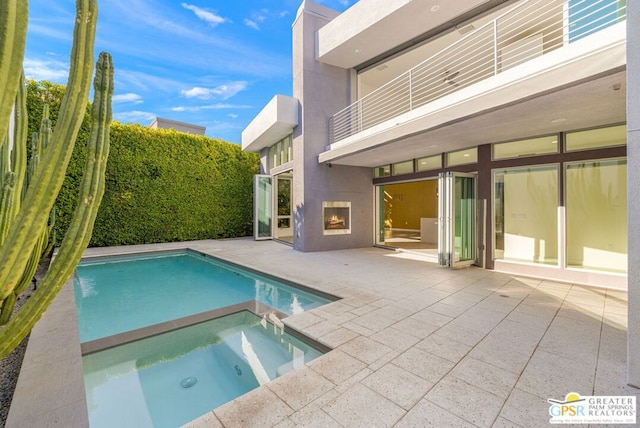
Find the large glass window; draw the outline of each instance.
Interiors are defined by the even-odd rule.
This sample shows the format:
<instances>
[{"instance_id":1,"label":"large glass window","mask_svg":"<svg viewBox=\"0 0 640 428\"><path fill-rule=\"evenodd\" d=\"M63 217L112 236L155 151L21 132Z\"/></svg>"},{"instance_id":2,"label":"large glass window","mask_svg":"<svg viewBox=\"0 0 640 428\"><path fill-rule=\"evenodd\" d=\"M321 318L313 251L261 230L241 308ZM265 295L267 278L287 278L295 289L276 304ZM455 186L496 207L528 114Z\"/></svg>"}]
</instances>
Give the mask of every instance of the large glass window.
<instances>
[{"instance_id":1,"label":"large glass window","mask_svg":"<svg viewBox=\"0 0 640 428\"><path fill-rule=\"evenodd\" d=\"M627 185L626 177L627 171L626 160L601 160L597 161L577 162L566 165L566 230L567 262L568 267L600 270L604 271L627 272Z\"/></svg>"},{"instance_id":2,"label":"large glass window","mask_svg":"<svg viewBox=\"0 0 640 428\"><path fill-rule=\"evenodd\" d=\"M557 215L559 192L557 165L542 165L533 167L525 167L497 170L493 172L494 188L494 258L544 264L558 264Z\"/></svg>"}]
</instances>

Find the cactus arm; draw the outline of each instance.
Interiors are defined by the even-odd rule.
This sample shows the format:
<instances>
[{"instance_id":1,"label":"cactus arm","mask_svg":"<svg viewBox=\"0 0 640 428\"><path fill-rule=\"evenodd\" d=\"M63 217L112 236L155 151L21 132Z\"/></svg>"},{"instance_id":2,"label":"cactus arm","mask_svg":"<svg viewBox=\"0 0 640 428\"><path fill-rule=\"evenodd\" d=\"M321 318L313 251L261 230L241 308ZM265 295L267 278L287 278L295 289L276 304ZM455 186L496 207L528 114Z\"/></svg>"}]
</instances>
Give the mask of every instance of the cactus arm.
<instances>
[{"instance_id":1,"label":"cactus arm","mask_svg":"<svg viewBox=\"0 0 640 428\"><path fill-rule=\"evenodd\" d=\"M14 308L18 296L24 291L31 282L35 274L44 248L48 241L48 230L45 229L45 233L42 234L30 257L24 272L17 286L11 294L0 303L0 326L6 324L9 320Z\"/></svg>"},{"instance_id":2,"label":"cactus arm","mask_svg":"<svg viewBox=\"0 0 640 428\"><path fill-rule=\"evenodd\" d=\"M15 211L13 206L14 202L15 184L15 174L12 172L7 172L4 178L0 195L0 246L2 246L8 233L9 227L13 220L12 213Z\"/></svg>"},{"instance_id":3,"label":"cactus arm","mask_svg":"<svg viewBox=\"0 0 640 428\"><path fill-rule=\"evenodd\" d=\"M86 106L92 72L93 46L97 16L97 7L96 0L76 0L77 11L71 60L70 74L65 95L62 101L60 112L50 145L46 148L40 164L35 172L22 204L21 208L10 230L5 243L0 250L0 299L6 298L16 287L43 228L46 227L47 220L63 181Z\"/></svg>"},{"instance_id":4,"label":"cactus arm","mask_svg":"<svg viewBox=\"0 0 640 428\"><path fill-rule=\"evenodd\" d=\"M0 143L0 185L3 185L3 180L7 173L10 172L9 163L10 156L9 151L8 135L5 135L3 139L4 143Z\"/></svg>"},{"instance_id":5,"label":"cactus arm","mask_svg":"<svg viewBox=\"0 0 640 428\"><path fill-rule=\"evenodd\" d=\"M37 146L38 153L42 153L45 148L47 147L51 137L51 121L49 117L49 113L50 109L48 104L43 104L43 116L41 122L40 132L38 141L36 142Z\"/></svg>"},{"instance_id":6,"label":"cactus arm","mask_svg":"<svg viewBox=\"0 0 640 428\"><path fill-rule=\"evenodd\" d=\"M40 237L36 246L29 260L21 278L15 290L14 289L14 294L19 295L25 290L34 277L39 263L41 258L41 254L43 249L48 243L48 231L46 231Z\"/></svg>"},{"instance_id":7,"label":"cactus arm","mask_svg":"<svg viewBox=\"0 0 640 428\"><path fill-rule=\"evenodd\" d=\"M0 303L0 325L5 324L9 320L15 306L17 298L16 294L12 293L5 299Z\"/></svg>"},{"instance_id":8,"label":"cactus arm","mask_svg":"<svg viewBox=\"0 0 640 428\"><path fill-rule=\"evenodd\" d=\"M6 136L8 129L10 116L15 99L22 68L26 39L28 16L28 0L1 0L0 5L0 88L3 88L0 92L0 136ZM1 139L0 146L5 144L5 140Z\"/></svg>"},{"instance_id":9,"label":"cactus arm","mask_svg":"<svg viewBox=\"0 0 640 428\"><path fill-rule=\"evenodd\" d=\"M14 197L14 211L13 215L15 216L21 205L22 195L22 189L24 184L27 167L27 150L28 128L27 95L27 89L24 78L23 72L20 77L19 86L16 98L14 113L14 133L13 146L11 152L11 170L16 174L16 179Z\"/></svg>"},{"instance_id":10,"label":"cactus arm","mask_svg":"<svg viewBox=\"0 0 640 428\"><path fill-rule=\"evenodd\" d=\"M17 314L4 326L0 328L0 359L8 354L30 331L71 275L86 248L90 239L94 223L105 188L105 173L109 148L109 126L111 119L111 99L113 91L113 67L110 55L101 52L96 71L94 102L92 108L92 127L88 142L85 170L80 187L79 202L68 230L63 240L59 251L52 262L36 293L31 296Z\"/></svg>"},{"instance_id":11,"label":"cactus arm","mask_svg":"<svg viewBox=\"0 0 640 428\"><path fill-rule=\"evenodd\" d=\"M34 132L31 137L31 155L28 162L26 176L23 187L22 195L23 199L34 174L37 166L40 162L41 155L44 147L47 147L51 134L51 122L49 118L49 104L43 104L42 116L39 133Z\"/></svg>"}]
</instances>

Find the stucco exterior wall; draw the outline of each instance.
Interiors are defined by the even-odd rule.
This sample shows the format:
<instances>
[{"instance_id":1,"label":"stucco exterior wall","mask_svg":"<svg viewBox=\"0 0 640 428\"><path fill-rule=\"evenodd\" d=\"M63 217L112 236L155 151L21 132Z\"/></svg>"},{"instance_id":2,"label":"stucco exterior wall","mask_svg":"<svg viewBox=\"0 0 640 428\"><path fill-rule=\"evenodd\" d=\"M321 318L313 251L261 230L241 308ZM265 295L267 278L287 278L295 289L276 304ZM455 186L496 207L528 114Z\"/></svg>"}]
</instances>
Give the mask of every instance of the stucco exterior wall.
<instances>
[{"instance_id":1,"label":"stucco exterior wall","mask_svg":"<svg viewBox=\"0 0 640 428\"><path fill-rule=\"evenodd\" d=\"M294 154L294 181L293 190L294 212L294 249L302 251L314 251L364 247L373 245L373 195L372 172L370 168L318 164L318 156L329 144L329 119L332 114L347 106L350 101L350 70L326 65L316 61L316 32L339 13L311 2L305 1L301 6L293 28L293 94L300 102L300 123L294 132L293 140ZM351 202L351 233L342 235L323 235L322 205L323 201Z\"/></svg>"},{"instance_id":2,"label":"stucco exterior wall","mask_svg":"<svg viewBox=\"0 0 640 428\"><path fill-rule=\"evenodd\" d=\"M628 217L628 334L627 380L629 384L640 388L640 241L636 236L640 231L640 78L640 13L640 2L631 0L627 5L627 154L628 170L627 183Z\"/></svg>"}]
</instances>

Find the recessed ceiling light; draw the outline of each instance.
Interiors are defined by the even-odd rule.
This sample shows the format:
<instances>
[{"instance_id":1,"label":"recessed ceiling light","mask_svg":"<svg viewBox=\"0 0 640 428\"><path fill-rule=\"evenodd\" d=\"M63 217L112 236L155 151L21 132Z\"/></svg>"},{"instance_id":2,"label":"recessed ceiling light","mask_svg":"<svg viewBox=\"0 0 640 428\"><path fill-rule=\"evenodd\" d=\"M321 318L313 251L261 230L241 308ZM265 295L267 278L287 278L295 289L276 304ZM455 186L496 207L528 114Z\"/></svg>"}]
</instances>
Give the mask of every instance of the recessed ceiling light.
<instances>
[{"instance_id":1,"label":"recessed ceiling light","mask_svg":"<svg viewBox=\"0 0 640 428\"><path fill-rule=\"evenodd\" d=\"M550 122L555 124L562 123L568 120L565 118L557 118L550 121Z\"/></svg>"},{"instance_id":2,"label":"recessed ceiling light","mask_svg":"<svg viewBox=\"0 0 640 428\"><path fill-rule=\"evenodd\" d=\"M362 52L362 49L361 48L357 48L353 51L356 53L357 53L357 54Z\"/></svg>"},{"instance_id":3,"label":"recessed ceiling light","mask_svg":"<svg viewBox=\"0 0 640 428\"><path fill-rule=\"evenodd\" d=\"M431 12L435 12L439 11L440 7L439 5L433 5L430 9Z\"/></svg>"}]
</instances>

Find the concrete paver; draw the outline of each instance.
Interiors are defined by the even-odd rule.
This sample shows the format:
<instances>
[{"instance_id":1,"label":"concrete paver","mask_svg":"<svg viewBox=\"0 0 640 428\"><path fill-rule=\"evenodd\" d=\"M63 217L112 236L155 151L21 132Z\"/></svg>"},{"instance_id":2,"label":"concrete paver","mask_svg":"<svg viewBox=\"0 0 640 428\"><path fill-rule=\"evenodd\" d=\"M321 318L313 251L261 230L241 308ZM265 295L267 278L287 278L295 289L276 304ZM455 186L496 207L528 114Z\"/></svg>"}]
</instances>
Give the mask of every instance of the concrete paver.
<instances>
[{"instance_id":1,"label":"concrete paver","mask_svg":"<svg viewBox=\"0 0 640 428\"><path fill-rule=\"evenodd\" d=\"M533 278L522 278L474 268L455 270L444 269L417 257L375 248L312 253L301 253L277 242L237 239L87 250L87 255L115 254L190 248L341 297L339 301L284 320L285 324L334 349L299 371L288 374L218 408L189 424L193 427L275 426L382 427L445 426L514 427L549 426L548 398L560 399L571 391L584 395L640 395L640 390L625 385L627 296L625 291L593 288ZM53 415L60 426L82 426L86 418L81 362L75 327L53 328L75 319L72 293L65 289L33 332L7 426L46 426Z\"/></svg>"}]
</instances>

